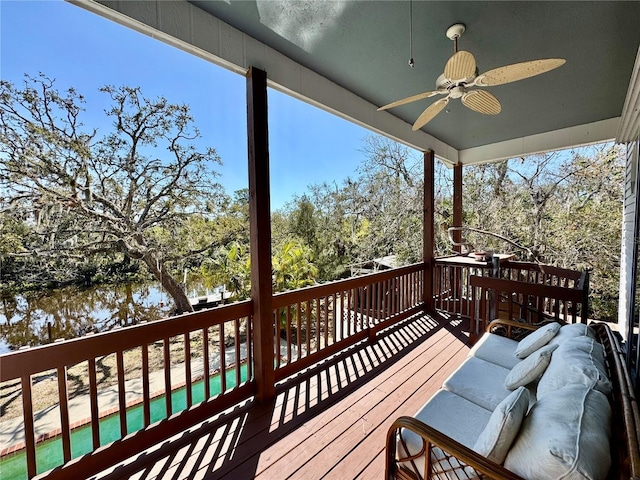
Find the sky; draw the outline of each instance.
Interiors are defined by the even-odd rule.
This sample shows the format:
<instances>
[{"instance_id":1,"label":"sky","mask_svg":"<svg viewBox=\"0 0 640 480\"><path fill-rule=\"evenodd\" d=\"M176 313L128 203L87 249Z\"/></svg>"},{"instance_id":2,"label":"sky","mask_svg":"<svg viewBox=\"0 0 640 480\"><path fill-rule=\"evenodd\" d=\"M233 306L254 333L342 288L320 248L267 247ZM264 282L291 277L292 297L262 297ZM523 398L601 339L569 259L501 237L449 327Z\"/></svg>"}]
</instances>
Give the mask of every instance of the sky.
<instances>
[{"instance_id":1,"label":"sky","mask_svg":"<svg viewBox=\"0 0 640 480\"><path fill-rule=\"evenodd\" d=\"M224 166L218 168L221 183L229 194L248 186L246 120L246 89L244 77L61 0L0 0L0 78L20 85L26 73L35 76L41 72L54 80L58 89L63 90L73 87L86 98L84 123L104 130L110 126L103 112L109 104L106 94L98 92L98 88L105 85L140 86L143 94L150 98L165 96L170 103L187 103L203 138L198 145L214 147L221 158ZM371 133L361 127L281 93L270 89L268 98L271 175L271 208L275 211L296 195L304 194L311 184L339 182L352 175L365 156L361 151L364 138Z\"/></svg>"}]
</instances>

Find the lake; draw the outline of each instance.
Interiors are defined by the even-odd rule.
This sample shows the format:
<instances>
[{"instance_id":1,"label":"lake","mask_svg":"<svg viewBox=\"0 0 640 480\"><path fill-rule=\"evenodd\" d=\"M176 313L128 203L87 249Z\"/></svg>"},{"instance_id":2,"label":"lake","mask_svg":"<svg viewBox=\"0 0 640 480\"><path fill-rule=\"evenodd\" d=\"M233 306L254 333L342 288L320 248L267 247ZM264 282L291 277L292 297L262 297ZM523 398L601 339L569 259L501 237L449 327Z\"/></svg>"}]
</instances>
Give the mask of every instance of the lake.
<instances>
[{"instance_id":1,"label":"lake","mask_svg":"<svg viewBox=\"0 0 640 480\"><path fill-rule=\"evenodd\" d=\"M173 306L173 302L166 292L161 291L156 283L143 284L101 285L89 287L70 286L43 292L32 292L0 298L0 354L15 350L23 346L33 346L45 344L58 339L69 339L79 337L91 332L95 333L132 325L170 316ZM194 290L193 296L200 294Z\"/></svg>"}]
</instances>

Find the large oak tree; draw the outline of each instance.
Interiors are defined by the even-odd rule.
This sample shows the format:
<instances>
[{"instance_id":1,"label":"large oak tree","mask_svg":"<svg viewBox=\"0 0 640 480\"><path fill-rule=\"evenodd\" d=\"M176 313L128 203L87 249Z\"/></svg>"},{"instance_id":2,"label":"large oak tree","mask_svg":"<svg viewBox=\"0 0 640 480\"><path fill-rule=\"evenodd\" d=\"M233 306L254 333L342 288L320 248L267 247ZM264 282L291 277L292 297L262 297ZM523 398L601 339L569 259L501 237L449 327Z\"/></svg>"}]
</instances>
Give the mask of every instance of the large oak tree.
<instances>
[{"instance_id":1,"label":"large oak tree","mask_svg":"<svg viewBox=\"0 0 640 480\"><path fill-rule=\"evenodd\" d=\"M196 215L198 221L212 224L225 193L216 180L215 166L221 161L214 148L199 149L195 142L200 136L186 105L171 104L165 98L147 99L138 88L105 86L100 90L110 98L110 108L104 112L112 120L111 128L104 132L82 123L85 99L72 88L62 92L56 89L52 80L40 74L37 78L27 76L21 88L3 80L0 85L0 212L27 222L37 230L40 242L23 243L9 254L76 259L118 252L144 263L174 300L177 311L191 311L192 307L181 285L172 275L168 267L171 263L204 252L220 239L201 234L192 236L176 246L175 232L182 232Z\"/></svg>"}]
</instances>

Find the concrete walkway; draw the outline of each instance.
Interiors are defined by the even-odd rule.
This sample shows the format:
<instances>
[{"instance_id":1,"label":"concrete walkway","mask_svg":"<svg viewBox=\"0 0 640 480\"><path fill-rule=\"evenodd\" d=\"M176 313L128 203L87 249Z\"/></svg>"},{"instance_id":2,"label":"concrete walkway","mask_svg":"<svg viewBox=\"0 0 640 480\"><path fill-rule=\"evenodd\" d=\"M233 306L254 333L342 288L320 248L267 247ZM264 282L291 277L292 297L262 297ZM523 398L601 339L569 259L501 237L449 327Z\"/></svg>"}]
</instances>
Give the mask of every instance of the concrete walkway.
<instances>
[{"instance_id":1,"label":"concrete walkway","mask_svg":"<svg viewBox=\"0 0 640 480\"><path fill-rule=\"evenodd\" d=\"M24 425L22 417L7 419L0 417L0 456L24 448ZM57 404L34 413L34 420L35 435L37 439L51 438L61 433L60 408ZM91 419L89 394L77 396L69 400L68 405L70 422L72 429L89 423ZM101 416L105 416L118 410L118 391L117 384L98 390L98 410ZM142 377L125 381L126 400L127 406L139 401L143 398ZM165 387L164 370L149 373L149 391L152 396L160 392L164 393ZM185 382L185 363L180 363L171 367L171 381L174 389L183 386ZM198 378L203 376L204 372L202 359L191 359L191 370L192 378ZM226 354L226 366L235 363L235 350L228 350ZM210 370L213 371L219 368L220 362L216 355L210 358ZM286 342L281 341L281 355L286 356L287 352ZM241 358L246 358L246 344L241 344ZM292 358L297 358L296 346L292 346Z\"/></svg>"},{"instance_id":2,"label":"concrete walkway","mask_svg":"<svg viewBox=\"0 0 640 480\"><path fill-rule=\"evenodd\" d=\"M24 424L21 416L6 420L0 417L0 453L12 447L20 448L24 446ZM34 423L36 439L42 435L52 437L61 432L60 408L57 404L34 413ZM70 424L72 428L91 422L90 396L86 394L71 398L68 403ZM118 410L118 391L117 384L98 390L98 411L104 415ZM128 405L143 398L142 377L125 381L125 398ZM151 372L149 379L149 390L152 394L165 390L164 371ZM171 369L171 379L173 385L183 385L185 381L185 368L184 363L174 365ZM203 363L201 359L195 359L191 361L192 376L196 378L203 375Z\"/></svg>"}]
</instances>

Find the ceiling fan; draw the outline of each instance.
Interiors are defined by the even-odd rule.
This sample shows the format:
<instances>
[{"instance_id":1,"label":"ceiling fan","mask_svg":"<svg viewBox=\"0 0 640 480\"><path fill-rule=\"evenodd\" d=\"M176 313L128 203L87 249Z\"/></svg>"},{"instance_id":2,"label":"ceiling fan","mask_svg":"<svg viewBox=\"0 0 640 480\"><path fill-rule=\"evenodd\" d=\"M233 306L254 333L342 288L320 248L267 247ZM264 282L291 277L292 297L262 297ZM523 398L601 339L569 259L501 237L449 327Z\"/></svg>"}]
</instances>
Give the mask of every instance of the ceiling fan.
<instances>
[{"instance_id":1,"label":"ceiling fan","mask_svg":"<svg viewBox=\"0 0 640 480\"><path fill-rule=\"evenodd\" d=\"M443 73L436 81L436 90L426 92L402 99L380 107L378 111L384 110L438 95L446 95L446 97L438 100L425 109L415 122L412 128L413 132L420 129L445 108L451 98L455 99L460 98L462 103L468 108L477 112L489 115L495 115L501 112L501 105L496 96L485 90L471 88L476 87L487 87L505 84L535 76L552 70L559 67L565 63L565 59L555 58L534 60L496 68L479 75L475 59L470 52L462 50L458 51L458 40L465 30L465 24L455 24L447 29L446 36L454 42L454 54L447 62Z\"/></svg>"}]
</instances>

